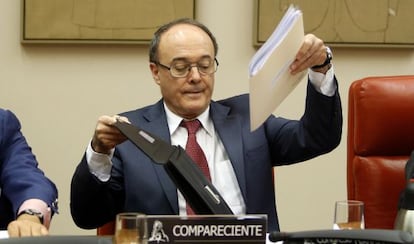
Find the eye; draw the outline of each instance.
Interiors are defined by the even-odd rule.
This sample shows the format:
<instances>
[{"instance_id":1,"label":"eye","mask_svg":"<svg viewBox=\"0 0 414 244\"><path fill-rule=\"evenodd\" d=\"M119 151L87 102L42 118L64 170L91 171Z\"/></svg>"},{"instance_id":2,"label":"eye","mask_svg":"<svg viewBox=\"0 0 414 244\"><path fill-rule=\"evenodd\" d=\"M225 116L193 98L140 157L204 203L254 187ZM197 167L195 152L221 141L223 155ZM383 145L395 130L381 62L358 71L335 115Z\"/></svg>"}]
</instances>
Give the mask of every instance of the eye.
<instances>
[{"instance_id":1,"label":"eye","mask_svg":"<svg viewBox=\"0 0 414 244\"><path fill-rule=\"evenodd\" d=\"M183 72L187 70L188 70L189 65L186 63L175 63L173 66L173 67L176 71Z\"/></svg>"},{"instance_id":2,"label":"eye","mask_svg":"<svg viewBox=\"0 0 414 244\"><path fill-rule=\"evenodd\" d=\"M211 67L211 62L209 61L203 61L198 63L198 67L205 70Z\"/></svg>"}]
</instances>

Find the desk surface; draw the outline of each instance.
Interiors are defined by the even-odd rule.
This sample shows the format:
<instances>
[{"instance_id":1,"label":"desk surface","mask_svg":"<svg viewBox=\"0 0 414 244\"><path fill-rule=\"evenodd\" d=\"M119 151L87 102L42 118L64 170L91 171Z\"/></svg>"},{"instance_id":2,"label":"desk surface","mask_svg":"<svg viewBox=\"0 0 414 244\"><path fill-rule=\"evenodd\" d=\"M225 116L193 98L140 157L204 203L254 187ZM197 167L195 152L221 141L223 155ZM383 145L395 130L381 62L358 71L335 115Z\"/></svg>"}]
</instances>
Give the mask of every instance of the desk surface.
<instances>
[{"instance_id":1,"label":"desk surface","mask_svg":"<svg viewBox=\"0 0 414 244\"><path fill-rule=\"evenodd\" d=\"M72 243L81 244L112 244L112 236L44 236L42 237L30 237L14 238L0 239L0 244L7 243L24 244L22 243L45 244L51 243L68 244L74 244Z\"/></svg>"},{"instance_id":2,"label":"desk surface","mask_svg":"<svg viewBox=\"0 0 414 244\"><path fill-rule=\"evenodd\" d=\"M50 243L69 244L74 244L72 243L81 244L113 244L112 236L44 236L42 237L30 237L14 238L10 238L0 239L0 244L6 243L15 244L24 244L28 243L33 244L46 244ZM266 242L268 244L274 243L267 239Z\"/></svg>"}]
</instances>

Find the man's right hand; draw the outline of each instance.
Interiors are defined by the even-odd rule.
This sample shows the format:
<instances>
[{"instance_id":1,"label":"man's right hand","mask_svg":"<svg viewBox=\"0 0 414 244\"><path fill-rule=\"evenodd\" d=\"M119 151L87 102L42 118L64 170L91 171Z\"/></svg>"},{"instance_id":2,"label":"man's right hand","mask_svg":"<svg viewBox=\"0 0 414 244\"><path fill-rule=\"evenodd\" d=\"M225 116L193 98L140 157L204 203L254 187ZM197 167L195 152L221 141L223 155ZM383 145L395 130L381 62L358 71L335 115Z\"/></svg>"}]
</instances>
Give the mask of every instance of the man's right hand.
<instances>
[{"instance_id":1,"label":"man's right hand","mask_svg":"<svg viewBox=\"0 0 414 244\"><path fill-rule=\"evenodd\" d=\"M127 139L115 126L114 128L114 124L118 119L125 122L130 123L127 117L117 115L111 116L104 115L99 118L95 130L91 145L93 150L98 153L106 154L110 154L110 150L114 148L117 145L123 142Z\"/></svg>"}]
</instances>

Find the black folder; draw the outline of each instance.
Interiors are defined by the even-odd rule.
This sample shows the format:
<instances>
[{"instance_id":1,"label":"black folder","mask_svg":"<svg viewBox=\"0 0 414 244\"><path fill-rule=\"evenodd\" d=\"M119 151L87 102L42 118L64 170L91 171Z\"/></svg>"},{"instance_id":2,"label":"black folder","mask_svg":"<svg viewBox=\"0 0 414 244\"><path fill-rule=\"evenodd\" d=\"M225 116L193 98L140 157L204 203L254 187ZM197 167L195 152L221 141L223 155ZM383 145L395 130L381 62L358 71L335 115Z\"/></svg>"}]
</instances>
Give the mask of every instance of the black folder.
<instances>
[{"instance_id":1,"label":"black folder","mask_svg":"<svg viewBox=\"0 0 414 244\"><path fill-rule=\"evenodd\" d=\"M233 213L225 201L214 186L210 182L187 154L183 148L179 146L174 146L135 126L119 120L113 125L120 130L135 146L141 150L156 163L163 165L169 176L183 195L192 208L195 214L200 214L207 215L212 214L233 215Z\"/></svg>"},{"instance_id":2,"label":"black folder","mask_svg":"<svg viewBox=\"0 0 414 244\"><path fill-rule=\"evenodd\" d=\"M310 243L337 244L359 244L363 243L374 244L413 244L413 236L408 232L396 230L380 229L350 229L348 230L316 230L292 232L271 232L269 235L269 240L273 242L278 242L283 241L283 243L294 244Z\"/></svg>"}]
</instances>

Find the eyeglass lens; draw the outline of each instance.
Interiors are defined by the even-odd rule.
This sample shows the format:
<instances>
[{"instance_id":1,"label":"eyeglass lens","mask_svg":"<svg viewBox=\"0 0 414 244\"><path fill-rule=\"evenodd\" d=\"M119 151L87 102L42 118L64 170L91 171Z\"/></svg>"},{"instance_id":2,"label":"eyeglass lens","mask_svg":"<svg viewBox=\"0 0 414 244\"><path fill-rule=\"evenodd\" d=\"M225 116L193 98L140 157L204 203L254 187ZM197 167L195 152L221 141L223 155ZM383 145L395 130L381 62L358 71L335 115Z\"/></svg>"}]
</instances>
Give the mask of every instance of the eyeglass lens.
<instances>
[{"instance_id":1,"label":"eyeglass lens","mask_svg":"<svg viewBox=\"0 0 414 244\"><path fill-rule=\"evenodd\" d=\"M197 64L193 64L183 61L175 61L171 64L170 69L171 75L177 77L183 77L187 76L193 67L197 67L199 73L203 75L209 75L215 72L217 68L217 63L215 59L214 60L210 59L203 59L196 63Z\"/></svg>"}]
</instances>

